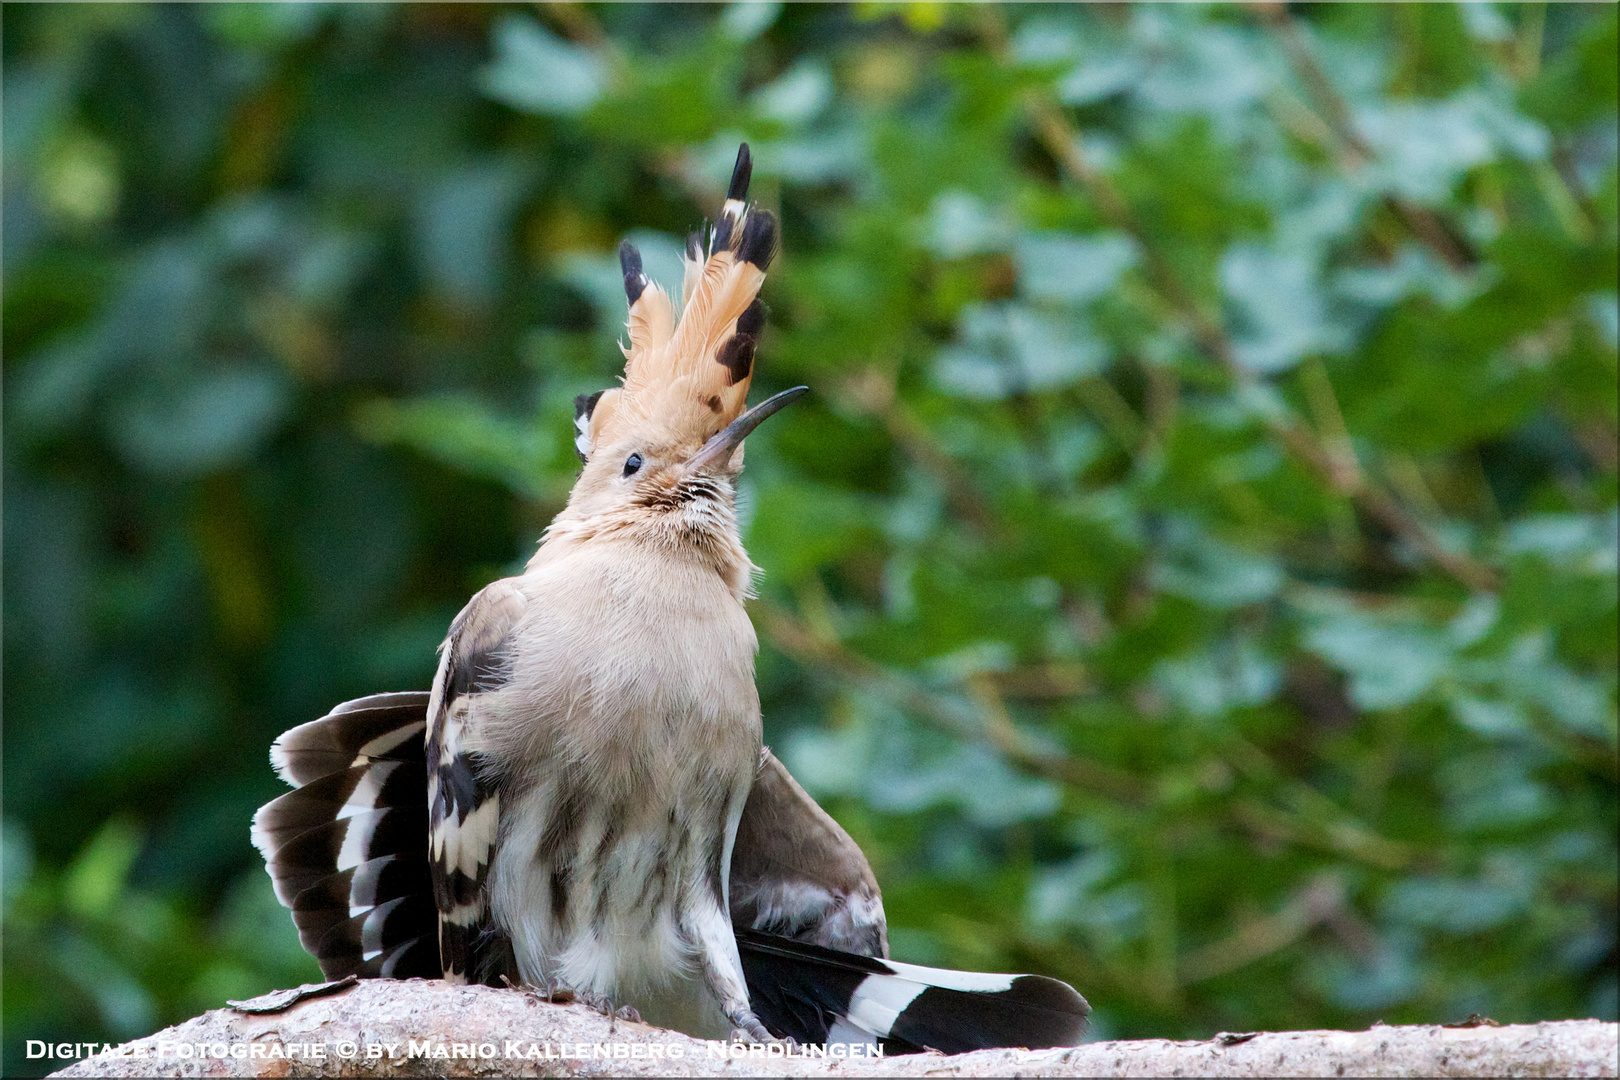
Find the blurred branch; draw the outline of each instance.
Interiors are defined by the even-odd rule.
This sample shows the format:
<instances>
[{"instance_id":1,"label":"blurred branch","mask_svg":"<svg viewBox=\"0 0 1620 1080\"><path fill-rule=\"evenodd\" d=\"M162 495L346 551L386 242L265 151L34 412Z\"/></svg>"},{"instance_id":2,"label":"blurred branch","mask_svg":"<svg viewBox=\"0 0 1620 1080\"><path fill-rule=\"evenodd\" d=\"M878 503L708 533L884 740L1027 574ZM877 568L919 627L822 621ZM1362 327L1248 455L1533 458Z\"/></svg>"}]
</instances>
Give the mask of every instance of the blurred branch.
<instances>
[{"instance_id":1,"label":"blurred branch","mask_svg":"<svg viewBox=\"0 0 1620 1080\"><path fill-rule=\"evenodd\" d=\"M1573 422L1571 428L1577 442L1596 466L1603 471L1614 472L1620 465L1620 434L1613 423L1601 416L1596 418ZM1579 414L1579 410L1569 394L1561 394L1564 411L1574 416Z\"/></svg>"},{"instance_id":2,"label":"blurred branch","mask_svg":"<svg viewBox=\"0 0 1620 1080\"><path fill-rule=\"evenodd\" d=\"M970 475L936 443L928 429L895 399L877 414L890 436L907 456L942 483L947 502L964 518L985 534L995 534L1002 531L993 510L978 491Z\"/></svg>"},{"instance_id":3,"label":"blurred branch","mask_svg":"<svg viewBox=\"0 0 1620 1080\"><path fill-rule=\"evenodd\" d=\"M1550 154L1551 169L1544 164L1538 174L1554 205L1554 209L1565 221L1566 227L1577 241L1586 243L1592 240L1602 219L1595 204L1585 190L1579 176L1573 153L1565 140L1554 133Z\"/></svg>"},{"instance_id":4,"label":"blurred branch","mask_svg":"<svg viewBox=\"0 0 1620 1080\"><path fill-rule=\"evenodd\" d=\"M1133 453L1140 452L1144 446L1143 424L1130 405L1112 384L1100 376L1088 376L1075 383L1073 392L1087 410L1096 416L1101 425L1125 450Z\"/></svg>"},{"instance_id":5,"label":"blurred branch","mask_svg":"<svg viewBox=\"0 0 1620 1080\"><path fill-rule=\"evenodd\" d=\"M1178 982L1185 985L1217 977L1239 969L1291 945L1316 926L1328 921L1346 906L1345 886L1341 875L1329 872L1315 877L1273 914L1257 918L1245 923L1227 937L1184 955L1177 966Z\"/></svg>"},{"instance_id":6,"label":"blurred branch","mask_svg":"<svg viewBox=\"0 0 1620 1080\"><path fill-rule=\"evenodd\" d=\"M1545 2L1524 4L1522 11L1522 16L1518 35L1514 38L1511 57L1514 73L1517 81L1526 81L1535 77L1539 72L1544 37L1546 10Z\"/></svg>"},{"instance_id":7,"label":"blurred branch","mask_svg":"<svg viewBox=\"0 0 1620 1080\"><path fill-rule=\"evenodd\" d=\"M571 40L604 53L611 51L613 44L586 5L568 0L546 0L537 5L538 9L556 23Z\"/></svg>"},{"instance_id":8,"label":"blurred branch","mask_svg":"<svg viewBox=\"0 0 1620 1080\"><path fill-rule=\"evenodd\" d=\"M1349 107L1320 66L1300 25L1285 4L1267 0L1258 0L1247 5L1279 40L1296 75L1324 119L1322 125L1335 141L1338 155L1346 168L1357 170L1375 159L1375 151L1355 127ZM1531 164L1530 169L1558 220L1578 243L1590 242L1600 218L1579 182L1568 146L1554 135L1550 161ZM1466 270L1477 262L1477 254L1471 251L1460 229L1447 223L1438 212L1392 195L1385 197L1385 204L1409 231L1456 270ZM1504 74L1517 84L1534 77L1538 69L1544 8L1530 4L1524 19L1522 32L1513 50L1488 50Z\"/></svg>"},{"instance_id":9,"label":"blurred branch","mask_svg":"<svg viewBox=\"0 0 1620 1080\"><path fill-rule=\"evenodd\" d=\"M1580 180L1574 158L1566 139L1557 132L1551 132L1551 146L1548 160L1532 164L1531 169L1554 214L1573 239L1580 243L1590 243L1603 219ZM1512 40L1485 50L1505 77L1517 86L1523 86L1539 75L1545 28L1546 3L1531 3L1522 6L1518 32Z\"/></svg>"},{"instance_id":10,"label":"blurred branch","mask_svg":"<svg viewBox=\"0 0 1620 1080\"><path fill-rule=\"evenodd\" d=\"M1034 699L1066 698L1094 689L1085 666L1075 663L1055 663L998 672L986 672L986 676L1001 693L1011 698Z\"/></svg>"},{"instance_id":11,"label":"blurred branch","mask_svg":"<svg viewBox=\"0 0 1620 1080\"><path fill-rule=\"evenodd\" d=\"M544 0L536 5L537 10L561 31L564 37L596 54L605 65L616 83L622 83L626 75L629 62L621 48L602 28L595 15L587 5L569 0Z\"/></svg>"},{"instance_id":12,"label":"blurred branch","mask_svg":"<svg viewBox=\"0 0 1620 1080\"><path fill-rule=\"evenodd\" d=\"M896 383L897 372L873 366L843 380L837 388L840 401L846 406L872 416L879 420L890 437L908 458L940 483L948 503L957 514L984 534L992 535L1003 531L993 509L979 492L973 479L935 440L925 425L914 416L899 399Z\"/></svg>"},{"instance_id":13,"label":"blurred branch","mask_svg":"<svg viewBox=\"0 0 1620 1080\"><path fill-rule=\"evenodd\" d=\"M799 661L837 673L841 678L859 683L947 732L970 741L990 743L1017 765L1033 774L1127 804L1137 805L1146 800L1147 790L1138 779L1104 765L1042 746L1013 724L993 684L976 675L969 683L982 715L978 724L942 696L928 692L849 649L828 634L818 632L774 605L759 602L755 606L772 641Z\"/></svg>"},{"instance_id":14,"label":"blurred branch","mask_svg":"<svg viewBox=\"0 0 1620 1080\"><path fill-rule=\"evenodd\" d=\"M1151 449L1162 450L1167 442L1179 409L1180 395L1180 381L1174 369L1168 365L1143 361L1140 365L1145 375L1146 383L1144 410L1148 426L1147 444Z\"/></svg>"},{"instance_id":15,"label":"blurred branch","mask_svg":"<svg viewBox=\"0 0 1620 1080\"><path fill-rule=\"evenodd\" d=\"M1121 802L1141 802L1146 792L1136 779L1085 759L1061 754L1040 745L1012 721L995 681L986 673L977 673L968 679L969 690L982 715L985 735L993 745L1011 760L1032 765L1039 774L1088 791L1102 791Z\"/></svg>"},{"instance_id":16,"label":"blurred branch","mask_svg":"<svg viewBox=\"0 0 1620 1080\"><path fill-rule=\"evenodd\" d=\"M1389 870L1404 869L1418 861L1418 853L1408 845L1382 837L1342 809L1337 803L1305 782L1286 775L1267 753L1233 731L1224 741L1224 758L1241 774L1262 785L1277 785L1286 801L1294 808L1290 811L1245 799L1234 806L1234 815L1251 828L1299 845L1318 848Z\"/></svg>"},{"instance_id":17,"label":"blurred branch","mask_svg":"<svg viewBox=\"0 0 1620 1080\"><path fill-rule=\"evenodd\" d=\"M954 698L930 692L844 646L825 619L802 621L773 604L761 602L754 605L772 642L795 659L852 681L956 737L993 746L1012 763L1030 773L1134 808L1150 805L1154 791L1140 778L1089 759L1053 748L1012 721L996 673L976 673L967 679L970 698L977 709L970 715ZM1416 861L1411 848L1376 834L1306 783L1287 778L1264 752L1241 738L1231 738L1223 755L1235 769L1265 786L1278 787L1293 810L1248 798L1235 800L1230 807L1231 820L1248 831L1297 846L1326 851L1385 869L1402 869Z\"/></svg>"},{"instance_id":18,"label":"blurred branch","mask_svg":"<svg viewBox=\"0 0 1620 1080\"><path fill-rule=\"evenodd\" d=\"M1296 74L1338 144L1339 155L1345 167L1354 171L1375 160L1376 153L1356 128L1349 108L1318 63L1297 21L1284 4L1273 2L1257 2L1247 5L1279 40ZM1456 270L1467 270L1478 260L1476 254L1469 249L1459 230L1447 225L1436 212L1391 194L1384 202L1409 231Z\"/></svg>"},{"instance_id":19,"label":"blurred branch","mask_svg":"<svg viewBox=\"0 0 1620 1080\"><path fill-rule=\"evenodd\" d=\"M1353 451L1347 459L1340 449L1332 448L1286 411L1286 406L1248 369L1237 361L1225 331L1185 286L1111 181L1091 165L1082 151L1080 136L1056 103L1033 93L1025 103L1042 142L1065 170L1082 185L1111 224L1134 237L1143 250L1149 277L1186 324L1201 350L1217 362L1240 391L1256 402L1269 399L1259 411L1266 426L1293 456L1324 479L1335 492L1349 499L1456 579L1475 591L1496 591L1499 587L1496 571L1466 554L1446 548L1432 529L1381 488L1375 485L1355 463Z\"/></svg>"},{"instance_id":20,"label":"blurred branch","mask_svg":"<svg viewBox=\"0 0 1620 1080\"><path fill-rule=\"evenodd\" d=\"M1297 797L1308 791L1317 798L1299 800L1310 803L1327 801L1335 820L1321 821L1302 820L1300 815L1249 798L1234 801L1230 811L1233 819L1247 831L1282 844L1317 850L1348 858L1386 870L1399 870L1411 865L1414 860L1406 847L1372 833L1344 816L1326 797L1302 784L1293 784L1288 790Z\"/></svg>"}]
</instances>

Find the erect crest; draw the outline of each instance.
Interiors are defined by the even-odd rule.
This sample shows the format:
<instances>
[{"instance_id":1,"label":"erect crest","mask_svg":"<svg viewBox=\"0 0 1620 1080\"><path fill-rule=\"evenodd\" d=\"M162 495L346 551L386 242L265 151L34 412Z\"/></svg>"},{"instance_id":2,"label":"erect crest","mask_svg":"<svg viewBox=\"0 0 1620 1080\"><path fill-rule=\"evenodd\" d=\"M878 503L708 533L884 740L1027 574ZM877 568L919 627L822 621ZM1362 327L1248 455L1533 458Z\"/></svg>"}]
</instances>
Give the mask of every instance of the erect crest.
<instances>
[{"instance_id":1,"label":"erect crest","mask_svg":"<svg viewBox=\"0 0 1620 1080\"><path fill-rule=\"evenodd\" d=\"M702 442L743 413L752 373L755 348L765 320L765 308L757 296L776 245L776 218L745 201L752 170L748 146L741 145L725 202L714 227L687 238L682 310L678 319L669 294L644 274L640 252L626 240L619 251L629 305L627 363L622 386L576 399L577 448L584 459L594 446L606 445L630 428L658 430L672 438Z\"/></svg>"}]
</instances>

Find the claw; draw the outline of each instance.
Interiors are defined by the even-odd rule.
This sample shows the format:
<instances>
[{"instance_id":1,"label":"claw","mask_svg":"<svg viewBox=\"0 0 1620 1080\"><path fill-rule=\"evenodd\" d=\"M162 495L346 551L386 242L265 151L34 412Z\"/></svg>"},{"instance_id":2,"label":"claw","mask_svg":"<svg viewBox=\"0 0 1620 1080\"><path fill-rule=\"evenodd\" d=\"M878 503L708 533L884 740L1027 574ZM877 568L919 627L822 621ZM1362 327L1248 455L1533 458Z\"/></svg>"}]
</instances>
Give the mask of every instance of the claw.
<instances>
[{"instance_id":1,"label":"claw","mask_svg":"<svg viewBox=\"0 0 1620 1080\"><path fill-rule=\"evenodd\" d=\"M770 1034L766 1029L760 1028L763 1034L755 1034L741 1027L733 1028L730 1037L730 1042L748 1044L752 1045L781 1046L790 1053L800 1048L800 1044L792 1036L777 1037Z\"/></svg>"},{"instance_id":2,"label":"claw","mask_svg":"<svg viewBox=\"0 0 1620 1080\"><path fill-rule=\"evenodd\" d=\"M769 1031L751 1010L731 1018L735 1026L731 1034L731 1041L770 1044L782 1042Z\"/></svg>"},{"instance_id":3,"label":"claw","mask_svg":"<svg viewBox=\"0 0 1620 1080\"><path fill-rule=\"evenodd\" d=\"M615 1008L612 1001L608 996L591 991L578 991L575 995L575 1000L584 1005L609 1017L613 1015Z\"/></svg>"},{"instance_id":4,"label":"claw","mask_svg":"<svg viewBox=\"0 0 1620 1080\"><path fill-rule=\"evenodd\" d=\"M525 982L515 983L503 973L500 977L502 983L507 987L534 998L542 999L551 1004L568 1004L577 1000L574 991L549 978L539 987Z\"/></svg>"},{"instance_id":5,"label":"claw","mask_svg":"<svg viewBox=\"0 0 1620 1080\"><path fill-rule=\"evenodd\" d=\"M617 1006L609 996L593 992L575 992L573 999L591 1008L608 1018L610 1022L609 1033L614 1032L617 1021L622 1020L636 1022L641 1022L640 1013L631 1006Z\"/></svg>"}]
</instances>

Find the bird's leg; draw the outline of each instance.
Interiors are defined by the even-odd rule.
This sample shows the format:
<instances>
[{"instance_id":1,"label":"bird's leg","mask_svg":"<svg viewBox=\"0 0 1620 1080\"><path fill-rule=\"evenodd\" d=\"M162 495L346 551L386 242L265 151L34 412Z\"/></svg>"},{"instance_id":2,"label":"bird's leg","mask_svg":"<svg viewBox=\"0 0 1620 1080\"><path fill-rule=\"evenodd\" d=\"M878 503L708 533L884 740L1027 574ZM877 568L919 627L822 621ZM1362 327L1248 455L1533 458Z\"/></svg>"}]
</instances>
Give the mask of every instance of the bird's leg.
<instances>
[{"instance_id":1,"label":"bird's leg","mask_svg":"<svg viewBox=\"0 0 1620 1080\"><path fill-rule=\"evenodd\" d=\"M759 1020L752 1010L745 1006L741 1010L734 1012L728 1011L728 1017L734 1026L729 1040L733 1042L757 1043L766 1044L780 1043L786 1046L796 1045L793 1040L779 1040L769 1032Z\"/></svg>"},{"instance_id":2,"label":"bird's leg","mask_svg":"<svg viewBox=\"0 0 1620 1080\"><path fill-rule=\"evenodd\" d=\"M691 933L699 942L704 981L733 1027L732 1040L772 1044L795 1045L789 1040L778 1040L765 1026L751 1007L729 919L716 904L707 904L691 919Z\"/></svg>"}]
</instances>

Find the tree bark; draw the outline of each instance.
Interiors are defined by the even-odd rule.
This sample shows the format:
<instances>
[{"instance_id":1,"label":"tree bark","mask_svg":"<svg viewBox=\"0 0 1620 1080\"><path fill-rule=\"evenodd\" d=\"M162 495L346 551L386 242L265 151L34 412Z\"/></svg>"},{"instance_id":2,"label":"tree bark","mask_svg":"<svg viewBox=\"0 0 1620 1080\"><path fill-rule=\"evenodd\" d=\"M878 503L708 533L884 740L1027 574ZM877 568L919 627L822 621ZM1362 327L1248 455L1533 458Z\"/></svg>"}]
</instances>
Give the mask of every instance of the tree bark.
<instances>
[{"instance_id":1,"label":"tree bark","mask_svg":"<svg viewBox=\"0 0 1620 1080\"><path fill-rule=\"evenodd\" d=\"M81 1060L51 1075L65 1077L212 1076L409 1077L444 1076L868 1076L1055 1077L1088 1076L1616 1076L1620 1025L1592 1020L1513 1025L1375 1027L1363 1032L1315 1031L1225 1034L1206 1041L1119 1041L1048 1050L990 1050L954 1056L932 1054L868 1058L786 1056L781 1047L736 1048L624 1021L615 1022L579 1004L557 1005L525 992L453 985L429 980L370 980L282 991L204 1014L175 1027Z\"/></svg>"}]
</instances>

